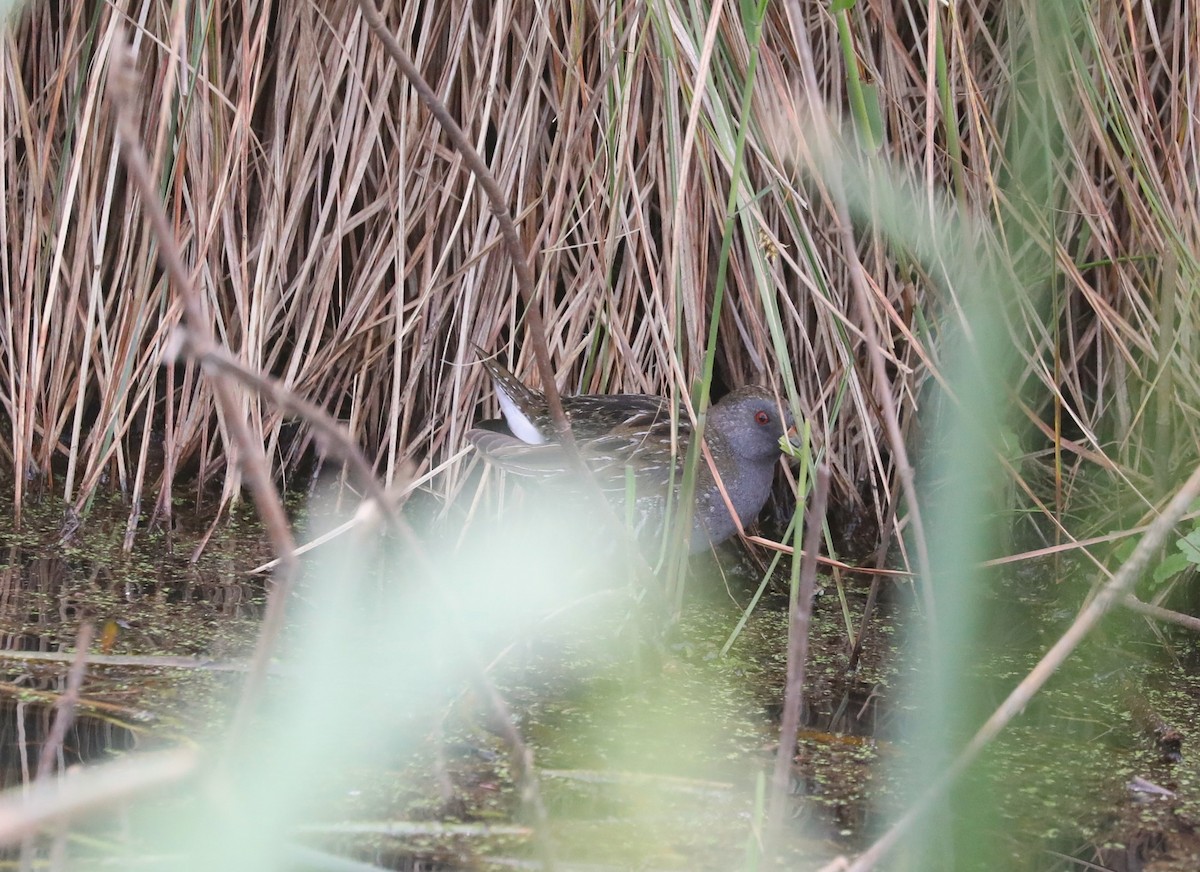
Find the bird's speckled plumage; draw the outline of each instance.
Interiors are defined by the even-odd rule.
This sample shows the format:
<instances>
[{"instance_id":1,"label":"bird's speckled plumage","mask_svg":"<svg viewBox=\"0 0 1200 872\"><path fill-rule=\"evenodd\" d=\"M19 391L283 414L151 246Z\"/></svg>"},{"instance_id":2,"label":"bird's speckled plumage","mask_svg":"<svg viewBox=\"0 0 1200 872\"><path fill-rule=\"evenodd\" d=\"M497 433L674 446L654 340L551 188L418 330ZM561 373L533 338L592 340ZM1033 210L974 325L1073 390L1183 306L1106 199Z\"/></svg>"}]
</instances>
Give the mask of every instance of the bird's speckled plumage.
<instances>
[{"instance_id":1,"label":"bird's speckled plumage","mask_svg":"<svg viewBox=\"0 0 1200 872\"><path fill-rule=\"evenodd\" d=\"M635 494L634 523L641 538L653 540L661 533L669 490L677 496L683 480L683 466L692 433L691 421L682 413L674 426L676 441L672 452L672 414L666 398L636 394L563 396L562 401L581 459L624 516L626 498L631 490ZM742 525L753 522L767 500L780 454L779 438L794 424L789 412L781 412L772 394L760 386L746 386L731 392L710 408L704 438ZM544 395L521 383L509 370L487 359L483 363L493 379L507 425L514 435L481 429L471 430L466 436L491 463L511 473L536 478L553 478L571 474L571 462L557 436ZM697 552L727 539L738 531L707 464L702 459L698 467L690 551Z\"/></svg>"}]
</instances>

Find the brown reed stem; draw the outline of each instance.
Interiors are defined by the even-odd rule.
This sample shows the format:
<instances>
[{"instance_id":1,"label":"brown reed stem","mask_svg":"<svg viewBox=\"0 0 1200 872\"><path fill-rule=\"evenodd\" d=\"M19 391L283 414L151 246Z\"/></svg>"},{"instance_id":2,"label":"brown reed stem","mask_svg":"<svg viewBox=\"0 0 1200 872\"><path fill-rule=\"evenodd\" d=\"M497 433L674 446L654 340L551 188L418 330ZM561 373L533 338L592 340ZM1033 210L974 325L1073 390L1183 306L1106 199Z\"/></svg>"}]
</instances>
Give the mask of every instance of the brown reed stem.
<instances>
[{"instance_id":1,"label":"brown reed stem","mask_svg":"<svg viewBox=\"0 0 1200 872\"><path fill-rule=\"evenodd\" d=\"M198 290L187 273L166 216L155 196L146 156L138 140L133 115L133 67L129 51L116 52L110 72L110 101L116 113L122 156L140 194L159 244L159 257L183 299L187 330L184 338L208 357L218 400L272 542L280 558L280 572L270 594L252 663L226 741L226 748L235 748L244 732L263 685L271 657L283 628L286 601L293 587L297 569L294 541L263 455L251 441L246 424L238 417L232 385L237 377L246 379L257 389L266 389L274 399L290 401L292 409L304 408L306 421L319 421L327 417L323 411L289 396L285 389L272 387L271 381L246 369L227 366L231 358L216 352L218 347L203 314ZM473 661L475 679L498 716L510 748L515 778L524 803L535 813L544 868L554 869L554 857L546 835L548 818L532 768L532 754L517 731L504 701L484 674L481 665ZM408 525L398 521L397 526L422 562L427 578L432 578L432 567ZM338 430L335 424L321 431L328 433ZM387 501L381 498L379 504L387 512Z\"/></svg>"},{"instance_id":2,"label":"brown reed stem","mask_svg":"<svg viewBox=\"0 0 1200 872\"><path fill-rule=\"evenodd\" d=\"M357 0L358 5L372 31L446 134L487 195L492 212L498 223L504 243L512 261L529 328L528 332L549 408L558 436L567 446L568 455L577 457L570 425L563 409L545 337L545 326L537 305L535 280L529 263L528 254L521 242L504 193L490 170L457 122L437 96L390 31L379 10L370 0Z\"/></svg>"},{"instance_id":3,"label":"brown reed stem","mask_svg":"<svg viewBox=\"0 0 1200 872\"><path fill-rule=\"evenodd\" d=\"M395 527L399 519L385 489L378 479L359 446L339 423L320 407L306 400L274 379L254 370L237 360L222 346L188 328L181 327L175 335L182 349L205 366L208 371L216 370L238 381L268 399L281 409L303 420L316 434L324 450L339 458L349 466L357 483L375 505L390 527Z\"/></svg>"},{"instance_id":4,"label":"brown reed stem","mask_svg":"<svg viewBox=\"0 0 1200 872\"><path fill-rule=\"evenodd\" d=\"M229 747L236 746L261 695L270 660L284 626L285 611L297 573L298 563L294 555L295 542L259 440L255 441L241 412L233 379L219 371L213 373L213 392L231 443L229 448L244 473L266 531L280 560L280 568L268 593L268 601L252 662L228 733ZM183 317L189 329L209 345L215 342L201 293L186 267L151 174L147 156L140 139L135 112L138 91L136 69L132 51L122 36L111 58L108 80L109 110L114 114L121 158L138 193L157 243L159 259L183 305Z\"/></svg>"}]
</instances>

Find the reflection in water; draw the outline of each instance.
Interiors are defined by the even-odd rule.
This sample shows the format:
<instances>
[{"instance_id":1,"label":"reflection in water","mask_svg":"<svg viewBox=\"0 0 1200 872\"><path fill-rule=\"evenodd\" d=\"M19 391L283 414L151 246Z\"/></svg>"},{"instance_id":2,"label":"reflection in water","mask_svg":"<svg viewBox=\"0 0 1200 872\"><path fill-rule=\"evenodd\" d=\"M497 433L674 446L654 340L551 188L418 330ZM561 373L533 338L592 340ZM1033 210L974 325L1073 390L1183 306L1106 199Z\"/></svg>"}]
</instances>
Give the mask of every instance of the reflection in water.
<instances>
[{"instance_id":1,"label":"reflection in water","mask_svg":"<svg viewBox=\"0 0 1200 872\"><path fill-rule=\"evenodd\" d=\"M36 773L38 759L55 717L55 707L52 701L27 701L22 698L19 687L0 686L0 770L0 790L29 782ZM78 712L67 733L58 757L59 770L83 763L98 762L115 753L130 750L137 746L137 734L109 718Z\"/></svg>"},{"instance_id":2,"label":"reflection in water","mask_svg":"<svg viewBox=\"0 0 1200 872\"><path fill-rule=\"evenodd\" d=\"M16 545L7 547L0 565L0 789L28 783L37 773L37 761L56 717L56 704L64 694L76 637L83 622L91 621L100 631L90 653L123 656L199 655L216 658L243 658L251 647L261 607L261 584L236 577L230 582L177 561L104 563L58 554L33 554ZM58 770L84 763L97 762L144 744L152 721L141 707L156 693L172 698L181 676L155 672L135 663L102 665L89 663L76 713L58 754ZM29 660L18 655L31 653L62 654L62 660Z\"/></svg>"}]
</instances>

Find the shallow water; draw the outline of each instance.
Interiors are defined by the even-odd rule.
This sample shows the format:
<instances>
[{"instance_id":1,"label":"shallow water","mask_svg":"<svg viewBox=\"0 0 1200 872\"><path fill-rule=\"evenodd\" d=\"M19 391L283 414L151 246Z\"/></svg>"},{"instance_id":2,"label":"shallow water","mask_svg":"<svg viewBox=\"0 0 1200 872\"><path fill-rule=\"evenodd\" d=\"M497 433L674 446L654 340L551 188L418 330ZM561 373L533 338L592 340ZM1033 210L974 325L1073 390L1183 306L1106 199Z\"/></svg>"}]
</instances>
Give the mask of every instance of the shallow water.
<instances>
[{"instance_id":1,"label":"shallow water","mask_svg":"<svg viewBox=\"0 0 1200 872\"><path fill-rule=\"evenodd\" d=\"M777 582L726 656L719 655L756 582L732 547L716 562L695 559L682 623L666 637L661 664L645 669L628 589L595 591L521 629L475 639L537 760L554 843L561 857L598 868L728 869L746 867L758 844L762 776L773 764L785 671L786 599ZM0 784L13 787L31 779L65 681L80 622L90 620L99 634L75 725L64 742L61 765L101 762L132 750L192 743L219 746L262 613L263 582L244 573L267 557L258 528L243 514L219 530L198 565L188 563L192 543L185 534L144 533L131 557L120 552L123 512L98 507L73 543L59 542L56 506L29 513L23 530L0 528ZM1199 817L1191 732L1200 693L1189 662L1186 636L1156 638L1124 619L1077 657L991 750L955 796L944 857L922 860L923 868L1068 869L1073 856L1112 869L1197 869L1192 827ZM393 868L512 868L536 855L518 809L507 752L491 713L456 667L428 685L408 687L373 647L390 626L385 615L363 614L359 632L338 631L333 678L300 676L303 690L336 709L313 741L330 766L305 758L328 788L318 808L304 811L298 842ZM905 684L922 668L896 641L913 621L897 597L885 596L858 669L848 672L847 612L856 631L866 588L828 584L816 607L804 724L794 761L785 835L759 867L810 868L868 845L903 801L902 778L911 708ZM974 677L971 707L983 716L1026 672L1071 616L1072 599L1050 584L1028 578L997 580L988 624L966 666ZM1144 727L1155 718L1182 729L1182 763L1166 759ZM276 677L267 692L285 730L291 723L289 681ZM289 643L303 650L320 625L307 625L300 609ZM199 800L191 788L172 800L185 810ZM360 721L382 720L366 745ZM162 843L146 837L156 852L187 842ZM328 753L341 742L353 753Z\"/></svg>"}]
</instances>

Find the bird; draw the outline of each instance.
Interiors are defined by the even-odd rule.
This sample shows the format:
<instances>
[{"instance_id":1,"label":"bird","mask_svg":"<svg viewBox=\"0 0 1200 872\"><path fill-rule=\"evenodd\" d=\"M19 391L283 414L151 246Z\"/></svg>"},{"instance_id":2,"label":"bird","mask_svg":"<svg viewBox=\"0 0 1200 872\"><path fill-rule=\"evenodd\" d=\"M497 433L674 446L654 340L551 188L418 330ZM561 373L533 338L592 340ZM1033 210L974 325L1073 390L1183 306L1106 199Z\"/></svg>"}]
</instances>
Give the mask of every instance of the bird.
<instances>
[{"instance_id":1,"label":"bird","mask_svg":"<svg viewBox=\"0 0 1200 872\"><path fill-rule=\"evenodd\" d=\"M694 427L686 414L673 415L668 399L645 394L569 395L561 398L579 458L621 517L631 518L638 540L647 544L661 540L669 507L678 506L684 475L684 464ZM733 390L709 408L703 438L742 527L756 520L770 493L776 467L782 453L781 438L793 431L794 421L789 410L781 410L770 390L753 384ZM484 356L482 363L492 379L508 433L482 428L470 429L465 437L490 464L509 473L528 478L562 480L578 475L578 470L558 436L545 395L521 382L511 371ZM694 505L688 549L692 555L723 542L739 531L707 462L699 460L694 489Z\"/></svg>"}]
</instances>

